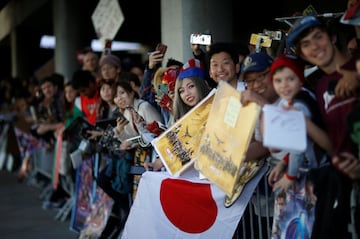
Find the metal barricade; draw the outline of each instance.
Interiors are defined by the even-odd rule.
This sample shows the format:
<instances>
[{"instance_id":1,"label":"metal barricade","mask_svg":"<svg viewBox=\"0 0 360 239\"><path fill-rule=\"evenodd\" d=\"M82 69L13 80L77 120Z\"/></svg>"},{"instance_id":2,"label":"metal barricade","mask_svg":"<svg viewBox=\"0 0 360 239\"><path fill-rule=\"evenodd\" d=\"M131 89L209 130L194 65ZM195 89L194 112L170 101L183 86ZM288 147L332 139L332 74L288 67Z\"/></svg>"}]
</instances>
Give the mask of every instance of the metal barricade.
<instances>
[{"instance_id":1,"label":"metal barricade","mask_svg":"<svg viewBox=\"0 0 360 239\"><path fill-rule=\"evenodd\" d=\"M243 216L240 221L237 229L234 235L233 239L270 239L271 237L272 218L273 214L274 197L271 189L268 185L267 180L267 172L260 181L254 192L254 193L245 211ZM270 165L268 170L269 172Z\"/></svg>"}]
</instances>

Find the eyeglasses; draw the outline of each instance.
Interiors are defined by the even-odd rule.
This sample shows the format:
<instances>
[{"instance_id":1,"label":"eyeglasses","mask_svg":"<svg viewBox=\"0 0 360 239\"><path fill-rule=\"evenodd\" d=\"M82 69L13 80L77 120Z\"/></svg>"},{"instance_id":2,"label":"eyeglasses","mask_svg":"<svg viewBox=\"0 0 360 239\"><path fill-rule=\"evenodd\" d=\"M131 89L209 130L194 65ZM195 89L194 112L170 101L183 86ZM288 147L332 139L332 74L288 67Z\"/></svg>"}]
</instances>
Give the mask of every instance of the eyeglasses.
<instances>
[{"instance_id":1,"label":"eyeglasses","mask_svg":"<svg viewBox=\"0 0 360 239\"><path fill-rule=\"evenodd\" d=\"M264 72L259 74L256 78L252 79L248 79L244 80L246 79L242 80L246 83L247 86L253 86L255 83L256 82L258 83L263 81L267 75L268 75L270 71L268 70Z\"/></svg>"}]
</instances>

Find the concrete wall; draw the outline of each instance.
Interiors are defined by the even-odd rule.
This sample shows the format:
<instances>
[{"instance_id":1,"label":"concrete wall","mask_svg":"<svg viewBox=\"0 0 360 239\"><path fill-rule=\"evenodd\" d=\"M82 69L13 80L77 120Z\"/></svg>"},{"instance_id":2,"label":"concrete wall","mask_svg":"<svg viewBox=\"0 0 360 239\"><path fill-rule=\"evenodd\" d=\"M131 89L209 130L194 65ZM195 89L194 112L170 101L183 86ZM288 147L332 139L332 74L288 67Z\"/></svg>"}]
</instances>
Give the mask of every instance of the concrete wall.
<instances>
[{"instance_id":1,"label":"concrete wall","mask_svg":"<svg viewBox=\"0 0 360 239\"><path fill-rule=\"evenodd\" d=\"M214 41L232 41L232 31L233 27L232 22L232 0L223 0L220 5L219 5L217 0L184 0L180 1L176 0L161 0L161 38L162 42L168 45L168 51L165 57L166 60L171 57L184 62L193 57L190 46L190 33L211 33Z\"/></svg>"},{"instance_id":2,"label":"concrete wall","mask_svg":"<svg viewBox=\"0 0 360 239\"><path fill-rule=\"evenodd\" d=\"M261 2L248 1L249 6L245 9L244 2L235 0L224 0L220 2L216 0L154 0L151 4L155 7L160 4L160 11L148 8L146 15L137 15L141 25L135 28L132 21L126 31L118 35L116 40L121 40L130 30L142 33L137 35L140 41L146 39L143 37L149 35L155 39L159 39L158 30L159 26L153 23L156 18L156 23L160 12L161 41L169 46L165 60L171 57L181 61L185 61L192 57L189 40L190 34L194 32L202 33L209 32L213 35L214 41L236 41L249 42L248 33L252 33L267 29L274 30L275 17L291 16L295 11L302 11L310 3L305 1L293 1L277 0ZM70 78L74 69L79 66L75 58L75 51L89 44L86 40L90 38L85 32L92 30L91 22L84 12L86 6L96 5L98 0L78 0L74 1L66 0L11 0L0 12L0 41L4 44L0 45L1 50L5 48L5 44L9 44L11 51L10 56L6 55L1 51L6 71L11 61L11 75L15 77L22 77L22 74L28 74L35 68L33 59L34 53L29 51L29 44L38 44L33 42L28 43L30 39L35 37L34 28L37 34L42 33L46 24L53 20L53 30L58 42L55 52L55 71L64 74L66 78ZM341 12L346 9L347 1L334 1L319 0L311 2L319 13L332 12ZM32 22L35 18L42 23L28 27L28 22ZM44 8L47 13L52 14L52 19L46 19L43 14ZM254 14L250 18L246 11L250 11ZM26 35L25 27L32 36ZM124 25L130 22L128 17ZM38 9L43 10L40 15ZM27 26L19 29L23 24ZM34 52L36 47L32 46ZM41 55L37 55L38 60Z\"/></svg>"}]
</instances>

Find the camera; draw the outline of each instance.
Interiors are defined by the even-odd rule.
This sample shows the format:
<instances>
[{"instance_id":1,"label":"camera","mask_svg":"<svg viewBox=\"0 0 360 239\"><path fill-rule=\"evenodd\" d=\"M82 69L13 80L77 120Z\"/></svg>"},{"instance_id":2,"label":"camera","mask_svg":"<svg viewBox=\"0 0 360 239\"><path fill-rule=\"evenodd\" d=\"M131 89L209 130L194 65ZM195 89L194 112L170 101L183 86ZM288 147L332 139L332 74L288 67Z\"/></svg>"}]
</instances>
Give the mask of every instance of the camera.
<instances>
[{"instance_id":1,"label":"camera","mask_svg":"<svg viewBox=\"0 0 360 239\"><path fill-rule=\"evenodd\" d=\"M212 39L211 35L209 34L196 34L194 33L190 35L190 43L193 44L207 45L211 45Z\"/></svg>"},{"instance_id":2,"label":"camera","mask_svg":"<svg viewBox=\"0 0 360 239\"><path fill-rule=\"evenodd\" d=\"M75 119L71 124L64 132L64 136L66 137L70 137L77 136L84 140L88 139L91 135L87 133L87 130L93 130L95 127L82 117L79 117Z\"/></svg>"},{"instance_id":3,"label":"camera","mask_svg":"<svg viewBox=\"0 0 360 239\"><path fill-rule=\"evenodd\" d=\"M257 34L251 34L250 43L252 45L257 45L259 42L262 47L267 47L267 48L271 47L272 41L272 40L269 36Z\"/></svg>"},{"instance_id":4,"label":"camera","mask_svg":"<svg viewBox=\"0 0 360 239\"><path fill-rule=\"evenodd\" d=\"M82 139L87 139L92 136L90 135L92 134L87 133L87 131L93 129L89 127L90 128L85 127L80 129L80 133L79 133Z\"/></svg>"},{"instance_id":5,"label":"camera","mask_svg":"<svg viewBox=\"0 0 360 239\"><path fill-rule=\"evenodd\" d=\"M112 118L116 118L116 119L120 118L126 120L127 120L125 116L121 113L119 109L115 109L117 110L114 110L112 117Z\"/></svg>"},{"instance_id":6,"label":"camera","mask_svg":"<svg viewBox=\"0 0 360 239\"><path fill-rule=\"evenodd\" d=\"M109 125L113 127L116 127L117 123L117 117L112 117L114 118L107 119L97 120L96 122L95 129L98 130L105 130Z\"/></svg>"},{"instance_id":7,"label":"camera","mask_svg":"<svg viewBox=\"0 0 360 239\"><path fill-rule=\"evenodd\" d=\"M114 137L113 127L110 125L108 125L104 131L103 135L101 137L98 142L98 147L99 145L102 149L106 149L110 152L118 152L121 144L121 142L115 138Z\"/></svg>"}]
</instances>

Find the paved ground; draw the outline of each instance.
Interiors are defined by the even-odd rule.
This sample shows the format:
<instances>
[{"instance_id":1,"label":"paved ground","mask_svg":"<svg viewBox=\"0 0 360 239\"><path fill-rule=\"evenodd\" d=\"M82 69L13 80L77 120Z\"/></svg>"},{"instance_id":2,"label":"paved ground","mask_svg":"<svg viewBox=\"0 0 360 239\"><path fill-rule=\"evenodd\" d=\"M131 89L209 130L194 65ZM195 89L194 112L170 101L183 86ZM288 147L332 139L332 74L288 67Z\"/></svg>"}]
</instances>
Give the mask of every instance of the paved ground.
<instances>
[{"instance_id":1,"label":"paved ground","mask_svg":"<svg viewBox=\"0 0 360 239\"><path fill-rule=\"evenodd\" d=\"M40 189L17 182L16 174L1 169L0 174L0 237L6 239L75 239L78 237L77 233L70 230L70 221L69 219L64 222L55 220L56 211L41 209L41 202L39 198L40 193Z\"/></svg>"}]
</instances>

